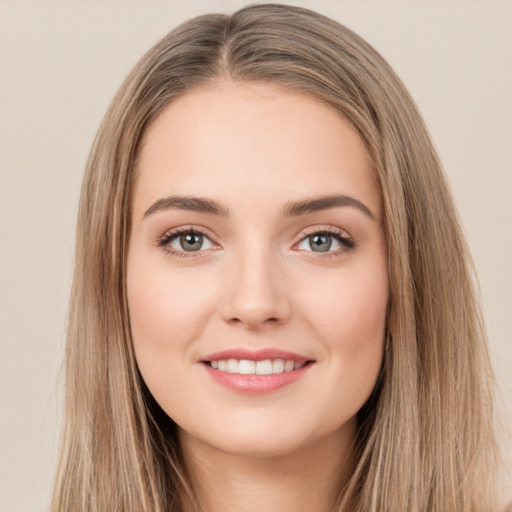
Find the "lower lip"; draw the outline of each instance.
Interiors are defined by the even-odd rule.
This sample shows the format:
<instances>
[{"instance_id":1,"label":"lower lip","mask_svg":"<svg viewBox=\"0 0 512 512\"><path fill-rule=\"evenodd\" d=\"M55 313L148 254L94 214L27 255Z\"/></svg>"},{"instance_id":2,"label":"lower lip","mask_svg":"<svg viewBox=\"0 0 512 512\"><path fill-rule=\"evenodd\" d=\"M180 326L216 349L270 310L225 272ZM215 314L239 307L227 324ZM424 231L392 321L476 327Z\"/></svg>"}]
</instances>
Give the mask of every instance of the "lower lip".
<instances>
[{"instance_id":1,"label":"lower lip","mask_svg":"<svg viewBox=\"0 0 512 512\"><path fill-rule=\"evenodd\" d=\"M217 370L208 365L203 363L210 376L218 383L226 387L239 392L250 394L259 394L268 393L277 390L293 383L300 379L310 368L314 363L309 362L299 369L276 374L262 375L251 374L247 375L226 372Z\"/></svg>"}]
</instances>

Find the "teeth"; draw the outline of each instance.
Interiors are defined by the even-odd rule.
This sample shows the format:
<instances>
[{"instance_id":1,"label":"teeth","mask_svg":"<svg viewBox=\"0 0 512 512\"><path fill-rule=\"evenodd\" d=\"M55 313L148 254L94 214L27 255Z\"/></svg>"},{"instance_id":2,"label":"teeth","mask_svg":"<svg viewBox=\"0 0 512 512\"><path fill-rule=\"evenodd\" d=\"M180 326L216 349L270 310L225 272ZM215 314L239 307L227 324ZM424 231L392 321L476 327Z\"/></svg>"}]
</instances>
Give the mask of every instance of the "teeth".
<instances>
[{"instance_id":1,"label":"teeth","mask_svg":"<svg viewBox=\"0 0 512 512\"><path fill-rule=\"evenodd\" d=\"M229 373L238 373L239 368L238 367L238 360L234 359L229 359L227 362L226 371Z\"/></svg>"},{"instance_id":2,"label":"teeth","mask_svg":"<svg viewBox=\"0 0 512 512\"><path fill-rule=\"evenodd\" d=\"M259 375L268 375L273 373L272 361L270 360L265 360L261 361L257 361L256 364L256 371L255 373Z\"/></svg>"},{"instance_id":3,"label":"teeth","mask_svg":"<svg viewBox=\"0 0 512 512\"><path fill-rule=\"evenodd\" d=\"M238 365L239 367L239 373L242 374L255 374L256 372L256 363L255 361L247 360L240 360Z\"/></svg>"},{"instance_id":4,"label":"teeth","mask_svg":"<svg viewBox=\"0 0 512 512\"><path fill-rule=\"evenodd\" d=\"M281 359L277 359L273 361L272 362L272 373L280 373L284 372L285 365L285 361Z\"/></svg>"},{"instance_id":5,"label":"teeth","mask_svg":"<svg viewBox=\"0 0 512 512\"><path fill-rule=\"evenodd\" d=\"M260 361L229 359L227 360L210 361L210 364L213 369L229 373L235 373L245 375L249 375L253 374L260 375L265 375L276 374L301 369L307 362L295 362L292 360L277 359L273 360L269 359Z\"/></svg>"},{"instance_id":6,"label":"teeth","mask_svg":"<svg viewBox=\"0 0 512 512\"><path fill-rule=\"evenodd\" d=\"M284 368L284 371L292 371L294 368L294 362L292 361L286 361Z\"/></svg>"}]
</instances>

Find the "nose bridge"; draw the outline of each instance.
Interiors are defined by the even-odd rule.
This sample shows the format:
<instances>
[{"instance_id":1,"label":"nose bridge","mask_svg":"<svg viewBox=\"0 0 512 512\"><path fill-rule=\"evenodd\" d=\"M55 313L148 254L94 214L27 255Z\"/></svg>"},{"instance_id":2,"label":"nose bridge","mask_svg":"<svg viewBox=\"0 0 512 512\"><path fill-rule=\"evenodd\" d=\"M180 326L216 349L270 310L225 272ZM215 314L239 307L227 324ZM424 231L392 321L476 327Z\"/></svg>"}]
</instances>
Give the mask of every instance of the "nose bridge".
<instances>
[{"instance_id":1,"label":"nose bridge","mask_svg":"<svg viewBox=\"0 0 512 512\"><path fill-rule=\"evenodd\" d=\"M223 318L230 323L240 323L249 328L254 329L266 324L279 324L286 321L290 313L290 306L277 252L272 248L269 240L258 240L254 237L248 237L232 255L228 271L230 275L226 282L225 299L223 306Z\"/></svg>"}]
</instances>

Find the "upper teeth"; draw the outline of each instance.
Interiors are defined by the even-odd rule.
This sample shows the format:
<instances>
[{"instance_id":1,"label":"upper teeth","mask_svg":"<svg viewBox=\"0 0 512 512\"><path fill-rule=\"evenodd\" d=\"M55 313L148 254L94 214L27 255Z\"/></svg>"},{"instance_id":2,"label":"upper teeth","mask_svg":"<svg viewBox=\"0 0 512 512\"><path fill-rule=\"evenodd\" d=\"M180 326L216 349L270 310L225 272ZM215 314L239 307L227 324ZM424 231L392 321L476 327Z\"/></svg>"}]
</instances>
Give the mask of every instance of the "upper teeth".
<instances>
[{"instance_id":1,"label":"upper teeth","mask_svg":"<svg viewBox=\"0 0 512 512\"><path fill-rule=\"evenodd\" d=\"M295 362L292 360L277 359L273 360L269 359L261 361L228 359L226 360L211 361L210 363L212 368L229 373L266 375L280 373L281 373L298 369L305 365L305 362Z\"/></svg>"}]
</instances>

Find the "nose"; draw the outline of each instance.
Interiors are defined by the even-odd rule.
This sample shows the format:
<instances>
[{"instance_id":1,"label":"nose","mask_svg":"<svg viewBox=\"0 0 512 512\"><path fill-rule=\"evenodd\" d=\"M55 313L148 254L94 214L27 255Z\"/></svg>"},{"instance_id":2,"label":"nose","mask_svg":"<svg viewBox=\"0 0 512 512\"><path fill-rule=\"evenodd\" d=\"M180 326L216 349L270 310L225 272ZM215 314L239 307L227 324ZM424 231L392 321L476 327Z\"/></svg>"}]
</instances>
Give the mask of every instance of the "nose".
<instances>
[{"instance_id":1,"label":"nose","mask_svg":"<svg viewBox=\"0 0 512 512\"><path fill-rule=\"evenodd\" d=\"M232 325L239 325L249 330L257 330L279 325L286 323L290 317L291 307L282 270L271 255L248 251L243 254L237 255L236 260L230 265L225 282L224 299L220 305L221 317L228 323Z\"/></svg>"}]
</instances>

